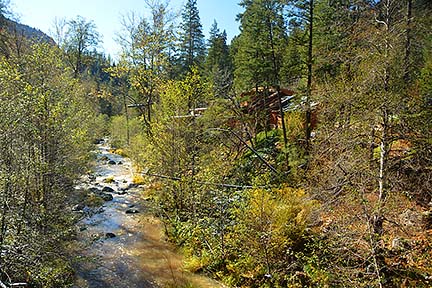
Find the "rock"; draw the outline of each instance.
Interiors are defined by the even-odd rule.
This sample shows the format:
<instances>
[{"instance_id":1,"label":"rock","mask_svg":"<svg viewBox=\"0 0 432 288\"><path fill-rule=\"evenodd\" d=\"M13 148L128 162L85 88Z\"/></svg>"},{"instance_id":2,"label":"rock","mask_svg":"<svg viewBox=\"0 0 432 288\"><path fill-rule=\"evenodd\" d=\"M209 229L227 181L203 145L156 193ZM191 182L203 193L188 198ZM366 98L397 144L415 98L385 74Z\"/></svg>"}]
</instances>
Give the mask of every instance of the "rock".
<instances>
[{"instance_id":1,"label":"rock","mask_svg":"<svg viewBox=\"0 0 432 288\"><path fill-rule=\"evenodd\" d=\"M100 139L94 139L93 143L96 144L103 144L104 143L104 139L98 138Z\"/></svg>"},{"instance_id":2,"label":"rock","mask_svg":"<svg viewBox=\"0 0 432 288\"><path fill-rule=\"evenodd\" d=\"M92 241L96 241L100 239L102 235L97 233L95 233L91 235Z\"/></svg>"},{"instance_id":3,"label":"rock","mask_svg":"<svg viewBox=\"0 0 432 288\"><path fill-rule=\"evenodd\" d=\"M126 183L127 183L127 180L125 179L121 182Z\"/></svg>"},{"instance_id":4,"label":"rock","mask_svg":"<svg viewBox=\"0 0 432 288\"><path fill-rule=\"evenodd\" d=\"M89 191L97 194L102 192L101 191L99 188L95 187L91 187L90 189L89 187Z\"/></svg>"},{"instance_id":5,"label":"rock","mask_svg":"<svg viewBox=\"0 0 432 288\"><path fill-rule=\"evenodd\" d=\"M123 163L124 162L120 161L116 164L118 165L122 165Z\"/></svg>"},{"instance_id":6,"label":"rock","mask_svg":"<svg viewBox=\"0 0 432 288\"><path fill-rule=\"evenodd\" d=\"M133 183L131 183L129 184L127 189L131 189L136 188L140 185Z\"/></svg>"},{"instance_id":7,"label":"rock","mask_svg":"<svg viewBox=\"0 0 432 288\"><path fill-rule=\"evenodd\" d=\"M127 194L127 191L125 190L120 190L116 193L119 195L123 195Z\"/></svg>"},{"instance_id":8,"label":"rock","mask_svg":"<svg viewBox=\"0 0 432 288\"><path fill-rule=\"evenodd\" d=\"M91 212L91 208L90 208L87 206L86 206L81 210L86 214L90 214Z\"/></svg>"},{"instance_id":9,"label":"rock","mask_svg":"<svg viewBox=\"0 0 432 288\"><path fill-rule=\"evenodd\" d=\"M76 212L81 211L84 209L85 205L81 203L79 203L72 207L72 211Z\"/></svg>"},{"instance_id":10,"label":"rock","mask_svg":"<svg viewBox=\"0 0 432 288\"><path fill-rule=\"evenodd\" d=\"M108 163L110 165L116 165L116 162L112 160L109 160Z\"/></svg>"},{"instance_id":11,"label":"rock","mask_svg":"<svg viewBox=\"0 0 432 288\"><path fill-rule=\"evenodd\" d=\"M79 230L80 232L88 230L87 229L87 227L86 226L83 226L79 227Z\"/></svg>"},{"instance_id":12,"label":"rock","mask_svg":"<svg viewBox=\"0 0 432 288\"><path fill-rule=\"evenodd\" d=\"M114 238L117 236L113 233L109 232L105 234L105 236L107 239Z\"/></svg>"},{"instance_id":13,"label":"rock","mask_svg":"<svg viewBox=\"0 0 432 288\"><path fill-rule=\"evenodd\" d=\"M100 160L103 161L107 161L110 159L105 155L101 157Z\"/></svg>"},{"instance_id":14,"label":"rock","mask_svg":"<svg viewBox=\"0 0 432 288\"><path fill-rule=\"evenodd\" d=\"M102 192L110 192L110 193L114 192L114 189L110 187L106 186L104 188L103 186Z\"/></svg>"},{"instance_id":15,"label":"rock","mask_svg":"<svg viewBox=\"0 0 432 288\"><path fill-rule=\"evenodd\" d=\"M139 213L139 210L134 208L132 208L127 210L126 209L126 214L135 214Z\"/></svg>"},{"instance_id":16,"label":"rock","mask_svg":"<svg viewBox=\"0 0 432 288\"><path fill-rule=\"evenodd\" d=\"M122 191L125 191L129 189L129 186L128 185L120 184L118 189Z\"/></svg>"},{"instance_id":17,"label":"rock","mask_svg":"<svg viewBox=\"0 0 432 288\"><path fill-rule=\"evenodd\" d=\"M105 201L111 201L113 200L113 196L111 194L107 193L101 193L99 196Z\"/></svg>"},{"instance_id":18,"label":"rock","mask_svg":"<svg viewBox=\"0 0 432 288\"><path fill-rule=\"evenodd\" d=\"M135 204L131 204L127 207L132 208L136 207L135 206Z\"/></svg>"},{"instance_id":19,"label":"rock","mask_svg":"<svg viewBox=\"0 0 432 288\"><path fill-rule=\"evenodd\" d=\"M116 181L115 181L113 176L112 176L105 178L103 181L103 182L108 184L111 183L116 183Z\"/></svg>"}]
</instances>

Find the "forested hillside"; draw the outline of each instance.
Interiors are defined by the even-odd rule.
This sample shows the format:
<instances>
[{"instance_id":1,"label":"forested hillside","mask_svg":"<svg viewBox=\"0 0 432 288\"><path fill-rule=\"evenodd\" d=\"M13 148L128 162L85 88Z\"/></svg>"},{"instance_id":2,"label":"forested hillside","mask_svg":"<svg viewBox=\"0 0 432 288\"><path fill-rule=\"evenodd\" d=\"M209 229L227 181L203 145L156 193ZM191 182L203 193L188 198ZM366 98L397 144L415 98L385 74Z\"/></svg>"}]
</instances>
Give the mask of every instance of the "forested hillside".
<instances>
[{"instance_id":1,"label":"forested hillside","mask_svg":"<svg viewBox=\"0 0 432 288\"><path fill-rule=\"evenodd\" d=\"M134 182L147 185L142 193L164 225L167 238L185 254L185 270L208 275L230 287L432 287L432 2L425 0L241 0L243 12L237 16L240 32L230 43L225 31L214 22L207 40L204 35L196 0L188 0L178 15L166 1L145 1L150 14L144 18L132 13L123 16L117 41L121 46L121 56L115 61L96 50L101 38L94 23L80 16L62 23L56 22L55 43L39 43L11 32L4 17L0 16L0 226L0 283L24 282L33 287L70 287L74 276L71 242L75 234L75 217L70 209L76 180L91 168L92 144L96 139L107 136L115 152L131 158L136 170ZM1 15L9 13L7 2L0 0Z\"/></svg>"}]
</instances>

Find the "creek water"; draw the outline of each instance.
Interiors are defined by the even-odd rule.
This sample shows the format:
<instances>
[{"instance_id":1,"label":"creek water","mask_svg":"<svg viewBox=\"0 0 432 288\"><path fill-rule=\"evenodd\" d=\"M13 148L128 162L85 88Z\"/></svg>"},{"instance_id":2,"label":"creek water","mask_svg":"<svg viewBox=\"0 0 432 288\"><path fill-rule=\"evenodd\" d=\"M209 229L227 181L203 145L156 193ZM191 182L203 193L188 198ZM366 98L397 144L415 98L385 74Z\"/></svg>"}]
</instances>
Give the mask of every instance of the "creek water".
<instances>
[{"instance_id":1,"label":"creek water","mask_svg":"<svg viewBox=\"0 0 432 288\"><path fill-rule=\"evenodd\" d=\"M182 265L183 259L165 239L163 232L163 227L159 220L148 213L143 196L145 187L133 185L132 181L133 177L131 160L109 152L109 147L105 142L98 145L97 162L94 175L96 176L81 183L79 188L101 191L103 189L113 196L112 201L107 201L96 211L89 211L86 206L81 212L86 216L77 224L80 231L78 235L78 241L80 248L78 253L81 260L77 263L75 288L146 288L169 287L223 287L222 285L208 278L190 273L183 270Z\"/></svg>"}]
</instances>

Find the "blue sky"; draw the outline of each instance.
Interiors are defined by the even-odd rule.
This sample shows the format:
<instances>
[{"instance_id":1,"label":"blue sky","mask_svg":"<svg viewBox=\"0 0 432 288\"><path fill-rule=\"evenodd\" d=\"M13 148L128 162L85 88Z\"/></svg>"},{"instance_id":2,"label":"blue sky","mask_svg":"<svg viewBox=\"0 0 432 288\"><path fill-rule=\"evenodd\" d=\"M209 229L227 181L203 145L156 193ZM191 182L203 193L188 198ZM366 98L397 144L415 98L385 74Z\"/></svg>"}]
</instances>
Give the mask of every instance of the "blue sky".
<instances>
[{"instance_id":1,"label":"blue sky","mask_svg":"<svg viewBox=\"0 0 432 288\"><path fill-rule=\"evenodd\" d=\"M121 16L133 11L139 15L146 15L146 8L144 0L40 0L11 0L11 9L18 17L20 22L39 29L47 33L52 28L54 17L70 19L80 15L95 22L98 32L103 35L103 42L101 45L105 52L114 56L119 50L118 46L114 39L116 33L121 30L120 20ZM235 21L236 15L243 10L238 5L239 0L197 0L198 6L200 12L201 22L203 26L206 37L208 37L208 32L214 20L216 20L221 30L226 29L229 40L240 32L238 32L239 23ZM184 4L186 0L170 0L170 6L174 11L178 11Z\"/></svg>"}]
</instances>

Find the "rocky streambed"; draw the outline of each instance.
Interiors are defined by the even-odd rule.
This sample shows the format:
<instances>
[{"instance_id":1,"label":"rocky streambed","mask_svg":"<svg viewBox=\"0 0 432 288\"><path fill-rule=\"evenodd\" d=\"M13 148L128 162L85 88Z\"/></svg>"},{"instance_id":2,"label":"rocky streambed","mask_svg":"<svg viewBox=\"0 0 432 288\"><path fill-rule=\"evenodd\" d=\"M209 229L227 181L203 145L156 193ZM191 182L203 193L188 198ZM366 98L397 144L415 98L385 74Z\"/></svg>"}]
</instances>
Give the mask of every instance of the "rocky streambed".
<instances>
[{"instance_id":1,"label":"rocky streambed","mask_svg":"<svg viewBox=\"0 0 432 288\"><path fill-rule=\"evenodd\" d=\"M132 184L133 173L130 160L118 155L109 152L109 146L105 143L98 144L97 163L94 174L88 176L77 188L89 191L95 199L102 199L105 203L95 208L90 208L82 204L75 205L74 210L78 213L82 213L84 217L78 223L78 240L83 248L80 252L81 261L78 261L76 287L132 287L141 288L157 287L152 281L151 277L142 270L139 254L135 253L135 246L139 243L146 240L142 229L140 213L144 212L145 208L141 204L140 197L143 187Z\"/></svg>"},{"instance_id":2,"label":"rocky streambed","mask_svg":"<svg viewBox=\"0 0 432 288\"><path fill-rule=\"evenodd\" d=\"M182 258L169 243L165 241L161 222L149 214L143 196L144 187L133 183L132 165L130 160L119 155L111 153L109 145L104 141L98 145L97 158L97 163L94 173L85 177L82 182L76 189L89 192L90 196L101 201L100 205L96 205L91 208L84 204L78 204L72 209L82 218L77 224L78 233L77 240L79 248L77 252L79 260L76 265L76 279L74 287L86 288L127 288L174 287L223 287L218 283L208 278L186 272L182 268Z\"/></svg>"}]
</instances>

